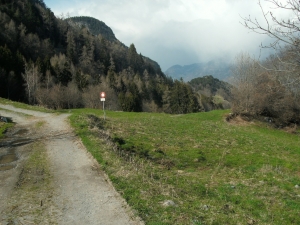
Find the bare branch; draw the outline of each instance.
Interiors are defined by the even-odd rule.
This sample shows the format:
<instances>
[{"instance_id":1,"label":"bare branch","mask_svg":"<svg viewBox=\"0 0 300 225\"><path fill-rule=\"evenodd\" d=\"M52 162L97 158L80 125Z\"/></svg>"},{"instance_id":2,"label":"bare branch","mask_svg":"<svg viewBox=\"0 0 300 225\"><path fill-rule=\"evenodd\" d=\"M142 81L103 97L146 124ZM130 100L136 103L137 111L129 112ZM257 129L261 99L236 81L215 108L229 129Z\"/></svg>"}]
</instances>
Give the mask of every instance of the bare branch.
<instances>
[{"instance_id":1,"label":"bare branch","mask_svg":"<svg viewBox=\"0 0 300 225\"><path fill-rule=\"evenodd\" d=\"M249 14L249 17L242 17L244 26L249 29L256 33L261 34L267 35L272 38L275 39L274 42L265 47L276 48L281 42L285 44L290 45L299 46L294 42L299 38L300 24L300 3L295 0L290 0L283 4L276 0L265 0L274 5L275 9L288 10L292 12L295 16L296 21L289 19L278 19L273 12L265 11L261 3L261 0L259 0L258 4L261 10L266 25L264 26L259 22L257 18L252 19Z\"/></svg>"}]
</instances>

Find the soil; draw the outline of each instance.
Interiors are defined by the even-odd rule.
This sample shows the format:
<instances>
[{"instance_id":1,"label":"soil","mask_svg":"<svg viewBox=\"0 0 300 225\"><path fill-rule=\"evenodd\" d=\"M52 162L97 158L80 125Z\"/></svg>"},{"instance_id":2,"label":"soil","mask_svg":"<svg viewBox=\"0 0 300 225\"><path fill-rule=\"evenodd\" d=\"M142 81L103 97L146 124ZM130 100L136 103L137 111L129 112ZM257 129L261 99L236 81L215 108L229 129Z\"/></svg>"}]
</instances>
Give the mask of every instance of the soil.
<instances>
[{"instance_id":1,"label":"soil","mask_svg":"<svg viewBox=\"0 0 300 225\"><path fill-rule=\"evenodd\" d=\"M119 194L115 190L106 174L100 170L99 165L87 151L78 137L75 136L72 129L67 122L68 114L60 114L46 113L16 108L12 106L0 104L0 116L11 117L16 126L8 131L5 138L0 141L0 225L13 224L89 224L118 225L145 224L133 212ZM31 168L31 160L34 153L41 157L36 160L40 165ZM44 151L33 149L45 149Z\"/></svg>"}]
</instances>

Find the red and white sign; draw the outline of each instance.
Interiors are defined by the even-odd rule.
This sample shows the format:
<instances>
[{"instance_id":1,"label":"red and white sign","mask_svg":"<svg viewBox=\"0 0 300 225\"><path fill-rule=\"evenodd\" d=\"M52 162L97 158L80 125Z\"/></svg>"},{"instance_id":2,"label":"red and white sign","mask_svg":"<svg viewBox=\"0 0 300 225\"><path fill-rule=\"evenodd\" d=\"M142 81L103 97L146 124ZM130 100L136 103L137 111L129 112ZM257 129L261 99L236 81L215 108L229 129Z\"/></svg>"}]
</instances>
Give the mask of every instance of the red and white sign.
<instances>
[{"instance_id":1,"label":"red and white sign","mask_svg":"<svg viewBox=\"0 0 300 225\"><path fill-rule=\"evenodd\" d=\"M101 101L105 101L106 94L104 93L106 92L100 92L100 95Z\"/></svg>"}]
</instances>

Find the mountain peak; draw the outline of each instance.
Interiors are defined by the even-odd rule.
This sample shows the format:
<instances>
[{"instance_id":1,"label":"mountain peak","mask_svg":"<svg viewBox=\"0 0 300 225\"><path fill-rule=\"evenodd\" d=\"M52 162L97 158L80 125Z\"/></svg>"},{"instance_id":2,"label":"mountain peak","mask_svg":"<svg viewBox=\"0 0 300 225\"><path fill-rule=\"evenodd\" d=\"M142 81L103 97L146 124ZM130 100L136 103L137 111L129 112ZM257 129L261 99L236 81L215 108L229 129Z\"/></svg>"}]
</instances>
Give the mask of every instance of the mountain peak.
<instances>
[{"instance_id":1,"label":"mountain peak","mask_svg":"<svg viewBox=\"0 0 300 225\"><path fill-rule=\"evenodd\" d=\"M70 23L76 26L83 26L87 27L92 34L98 36L96 35L100 35L102 36L106 39L110 41L116 41L117 39L114 34L111 28L104 23L104 22L92 17L85 16L81 16L79 17L71 17L67 19L66 20Z\"/></svg>"}]
</instances>

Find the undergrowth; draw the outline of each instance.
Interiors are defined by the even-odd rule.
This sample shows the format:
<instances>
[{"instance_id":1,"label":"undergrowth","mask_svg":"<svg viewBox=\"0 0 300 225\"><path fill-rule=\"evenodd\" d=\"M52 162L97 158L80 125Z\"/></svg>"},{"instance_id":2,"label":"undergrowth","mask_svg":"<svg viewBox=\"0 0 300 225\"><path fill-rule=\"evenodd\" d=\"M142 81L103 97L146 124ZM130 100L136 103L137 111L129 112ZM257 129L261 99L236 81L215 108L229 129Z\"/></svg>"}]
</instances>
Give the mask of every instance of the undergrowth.
<instances>
[{"instance_id":1,"label":"undergrowth","mask_svg":"<svg viewBox=\"0 0 300 225\"><path fill-rule=\"evenodd\" d=\"M296 224L300 224L299 212L300 208L300 176L299 164L300 152L300 137L296 134L290 134L283 131L270 128L260 123L251 123L242 126L229 124L225 120L225 115L229 111L216 111L183 115L174 115L147 113L106 112L106 121L103 120L103 112L99 110L74 110L70 120L84 144L97 160L110 177L116 188L131 206L147 224ZM167 206L163 205L168 200L174 201L175 205Z\"/></svg>"}]
</instances>

